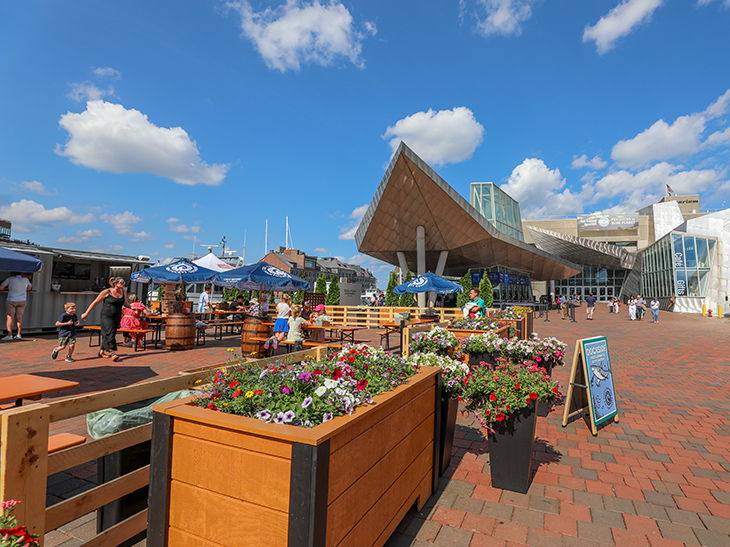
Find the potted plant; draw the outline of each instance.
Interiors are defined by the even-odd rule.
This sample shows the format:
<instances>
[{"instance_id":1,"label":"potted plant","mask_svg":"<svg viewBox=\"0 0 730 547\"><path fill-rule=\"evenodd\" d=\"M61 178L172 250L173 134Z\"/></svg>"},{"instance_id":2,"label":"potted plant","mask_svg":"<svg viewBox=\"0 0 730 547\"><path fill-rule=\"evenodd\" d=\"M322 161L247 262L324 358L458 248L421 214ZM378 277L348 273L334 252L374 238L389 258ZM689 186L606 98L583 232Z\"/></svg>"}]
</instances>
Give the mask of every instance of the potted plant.
<instances>
[{"instance_id":1,"label":"potted plant","mask_svg":"<svg viewBox=\"0 0 730 547\"><path fill-rule=\"evenodd\" d=\"M0 545L3 547L36 547L40 545L36 535L31 535L25 526L18 526L16 518L11 515L14 506L21 502L14 500L0 501Z\"/></svg>"},{"instance_id":2,"label":"potted plant","mask_svg":"<svg viewBox=\"0 0 730 547\"><path fill-rule=\"evenodd\" d=\"M482 363L486 363L493 366L497 363L496 359L502 356L502 352L507 340L502 338L494 333L489 332L481 334L473 334L460 340L460 351L469 355L469 365L472 367L478 366Z\"/></svg>"},{"instance_id":3,"label":"potted plant","mask_svg":"<svg viewBox=\"0 0 730 547\"><path fill-rule=\"evenodd\" d=\"M451 355L455 349L459 348L459 341L457 337L446 329L437 326L430 331L416 333L413 337L409 347L411 353L418 353L433 352L442 355Z\"/></svg>"},{"instance_id":4,"label":"potted plant","mask_svg":"<svg viewBox=\"0 0 730 547\"><path fill-rule=\"evenodd\" d=\"M474 369L463 393L468 402L466 410L474 413L482 426L487 430L490 458L491 483L493 487L525 493L530 485L532 459L536 422L536 401L553 402L560 394L556 382L546 374L545 369L531 363L513 364L503 361L493 369L485 367Z\"/></svg>"},{"instance_id":5,"label":"potted plant","mask_svg":"<svg viewBox=\"0 0 730 547\"><path fill-rule=\"evenodd\" d=\"M462 398L465 386L468 382L469 374L469 366L448 356L442 356L435 353L415 353L406 358L416 367L437 367L441 369L442 376L441 397L439 463L439 476L443 475L450 464L455 428L458 405Z\"/></svg>"},{"instance_id":6,"label":"potted plant","mask_svg":"<svg viewBox=\"0 0 730 547\"><path fill-rule=\"evenodd\" d=\"M308 546L345 543L382 544L414 503L421 509L433 491L438 477L434 461L439 392L438 368L416 366L398 356L363 345L353 345L323 359L285 365L274 363L262 367L254 363L219 370L199 396L155 406L148 537L149 546L182 544L194 537L197 544Z\"/></svg>"}]
</instances>

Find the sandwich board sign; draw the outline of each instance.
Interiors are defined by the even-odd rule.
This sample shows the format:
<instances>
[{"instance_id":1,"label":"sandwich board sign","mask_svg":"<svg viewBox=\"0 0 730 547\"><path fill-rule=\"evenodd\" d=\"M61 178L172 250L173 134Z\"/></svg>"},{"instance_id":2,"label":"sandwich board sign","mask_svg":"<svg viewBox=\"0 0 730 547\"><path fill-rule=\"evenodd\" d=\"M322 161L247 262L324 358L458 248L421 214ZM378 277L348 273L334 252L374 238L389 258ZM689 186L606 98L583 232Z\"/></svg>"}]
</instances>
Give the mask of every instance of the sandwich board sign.
<instances>
[{"instance_id":1,"label":"sandwich board sign","mask_svg":"<svg viewBox=\"0 0 730 547\"><path fill-rule=\"evenodd\" d=\"M569 418L588 409L590 419L592 434L597 436L597 426L613 418L615 422L619 422L612 369L609 354L607 338L605 336L577 340L562 425L566 426Z\"/></svg>"}]
</instances>

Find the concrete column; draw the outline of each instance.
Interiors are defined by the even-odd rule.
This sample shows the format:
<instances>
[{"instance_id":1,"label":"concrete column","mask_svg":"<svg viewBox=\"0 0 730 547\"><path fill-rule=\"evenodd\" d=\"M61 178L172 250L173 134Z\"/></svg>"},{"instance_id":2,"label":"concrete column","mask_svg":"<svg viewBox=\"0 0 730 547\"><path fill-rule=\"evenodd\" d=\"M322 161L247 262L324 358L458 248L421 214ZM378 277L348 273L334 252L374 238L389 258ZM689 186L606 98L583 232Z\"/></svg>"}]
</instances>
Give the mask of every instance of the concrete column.
<instances>
[{"instance_id":1,"label":"concrete column","mask_svg":"<svg viewBox=\"0 0 730 547\"><path fill-rule=\"evenodd\" d=\"M397 256L399 264L400 270L400 279L399 284L402 284L405 280L405 276L407 275L407 271L409 270L404 252L400 251L397 251Z\"/></svg>"},{"instance_id":2,"label":"concrete column","mask_svg":"<svg viewBox=\"0 0 730 547\"><path fill-rule=\"evenodd\" d=\"M426 272L425 242L425 228L422 226L418 226L416 233L417 268L417 275L421 275ZM417 302L419 307L426 307L426 293L419 293Z\"/></svg>"}]
</instances>

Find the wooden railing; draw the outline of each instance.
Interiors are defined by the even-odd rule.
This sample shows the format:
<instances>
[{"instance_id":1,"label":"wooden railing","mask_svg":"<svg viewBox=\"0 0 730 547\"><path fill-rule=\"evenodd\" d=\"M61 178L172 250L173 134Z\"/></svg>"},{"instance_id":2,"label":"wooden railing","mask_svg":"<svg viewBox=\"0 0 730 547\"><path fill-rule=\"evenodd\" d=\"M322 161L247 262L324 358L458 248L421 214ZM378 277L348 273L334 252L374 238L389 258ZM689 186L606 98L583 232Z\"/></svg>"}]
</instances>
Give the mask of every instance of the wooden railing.
<instances>
[{"instance_id":1,"label":"wooden railing","mask_svg":"<svg viewBox=\"0 0 730 547\"><path fill-rule=\"evenodd\" d=\"M48 455L48 440L50 424L107 408L159 397L177 391L191 388L208 378L223 365L182 373L178 376L112 390L46 403L37 403L0 411L0 501L20 500L14 511L20 525L26 526L32 534L39 534L42 546L44 534L149 484L149 465L145 466L46 508L47 477L59 472L150 440L152 432L152 423L142 425ZM82 545L89 547L115 546L145 530L147 526L147 508L98 534ZM321 347L258 361L253 364L264 365L269 362L286 360L297 361L305 357L321 358L324 351Z\"/></svg>"}]
</instances>

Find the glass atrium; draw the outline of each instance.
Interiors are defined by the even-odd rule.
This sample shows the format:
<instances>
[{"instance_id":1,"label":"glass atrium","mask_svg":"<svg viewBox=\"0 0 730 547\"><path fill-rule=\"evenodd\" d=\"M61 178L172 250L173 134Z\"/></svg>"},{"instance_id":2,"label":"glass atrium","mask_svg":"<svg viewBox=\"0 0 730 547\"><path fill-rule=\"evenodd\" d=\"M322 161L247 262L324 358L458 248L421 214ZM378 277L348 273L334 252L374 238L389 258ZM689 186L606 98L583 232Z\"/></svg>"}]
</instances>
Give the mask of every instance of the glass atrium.
<instances>
[{"instance_id":1,"label":"glass atrium","mask_svg":"<svg viewBox=\"0 0 730 547\"><path fill-rule=\"evenodd\" d=\"M524 238L519 205L520 204L491 182L471 183L470 194L470 203L493 225L501 232L524 242Z\"/></svg>"},{"instance_id":2,"label":"glass atrium","mask_svg":"<svg viewBox=\"0 0 730 547\"><path fill-rule=\"evenodd\" d=\"M680 296L705 297L714 255L716 241L676 232L672 232L645 249L642 254L642 290L645 295L663 297Z\"/></svg>"}]
</instances>

